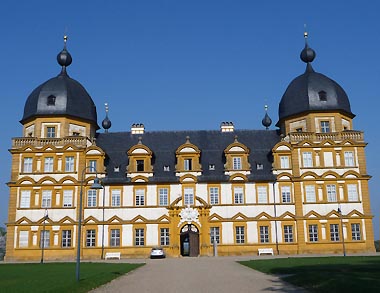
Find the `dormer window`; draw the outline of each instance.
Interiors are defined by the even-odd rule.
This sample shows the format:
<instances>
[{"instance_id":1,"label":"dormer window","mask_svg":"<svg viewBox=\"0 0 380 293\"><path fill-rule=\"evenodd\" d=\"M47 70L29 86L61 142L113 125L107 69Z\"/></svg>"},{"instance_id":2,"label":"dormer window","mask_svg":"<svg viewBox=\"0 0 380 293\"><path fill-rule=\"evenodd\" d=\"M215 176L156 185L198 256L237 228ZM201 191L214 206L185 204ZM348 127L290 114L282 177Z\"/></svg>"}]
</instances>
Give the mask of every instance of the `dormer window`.
<instances>
[{"instance_id":1,"label":"dormer window","mask_svg":"<svg viewBox=\"0 0 380 293\"><path fill-rule=\"evenodd\" d=\"M215 170L215 164L209 164L209 170Z\"/></svg>"},{"instance_id":2,"label":"dormer window","mask_svg":"<svg viewBox=\"0 0 380 293\"><path fill-rule=\"evenodd\" d=\"M256 168L257 166L257 170L263 170L264 166L263 168L263 164L259 163L257 163Z\"/></svg>"},{"instance_id":3,"label":"dormer window","mask_svg":"<svg viewBox=\"0 0 380 293\"><path fill-rule=\"evenodd\" d=\"M170 166L166 165L163 167L164 172L165 171L166 172L170 171Z\"/></svg>"},{"instance_id":4,"label":"dormer window","mask_svg":"<svg viewBox=\"0 0 380 293\"><path fill-rule=\"evenodd\" d=\"M324 91L320 91L318 92L319 98L319 100L322 101L327 101L327 93Z\"/></svg>"},{"instance_id":5,"label":"dormer window","mask_svg":"<svg viewBox=\"0 0 380 293\"><path fill-rule=\"evenodd\" d=\"M47 127L47 137L50 138L55 138L56 136L56 128L54 127Z\"/></svg>"},{"instance_id":6,"label":"dormer window","mask_svg":"<svg viewBox=\"0 0 380 293\"><path fill-rule=\"evenodd\" d=\"M120 166L115 166L114 168L114 172L117 173L120 171Z\"/></svg>"},{"instance_id":7,"label":"dormer window","mask_svg":"<svg viewBox=\"0 0 380 293\"><path fill-rule=\"evenodd\" d=\"M330 131L330 125L329 121L322 121L320 122L321 126L321 132L324 133L329 133Z\"/></svg>"},{"instance_id":8,"label":"dormer window","mask_svg":"<svg viewBox=\"0 0 380 293\"><path fill-rule=\"evenodd\" d=\"M192 170L192 159L184 159L184 169L185 171L189 171Z\"/></svg>"},{"instance_id":9,"label":"dormer window","mask_svg":"<svg viewBox=\"0 0 380 293\"><path fill-rule=\"evenodd\" d=\"M79 136L81 134L78 132L73 132L73 136Z\"/></svg>"},{"instance_id":10,"label":"dormer window","mask_svg":"<svg viewBox=\"0 0 380 293\"><path fill-rule=\"evenodd\" d=\"M297 127L296 132L302 132L302 128L298 128Z\"/></svg>"},{"instance_id":11,"label":"dormer window","mask_svg":"<svg viewBox=\"0 0 380 293\"><path fill-rule=\"evenodd\" d=\"M55 106L56 98L54 95L51 95L47 97L47 105L50 106Z\"/></svg>"},{"instance_id":12,"label":"dormer window","mask_svg":"<svg viewBox=\"0 0 380 293\"><path fill-rule=\"evenodd\" d=\"M139 172L143 172L144 170L144 160L136 160L136 171Z\"/></svg>"},{"instance_id":13,"label":"dormer window","mask_svg":"<svg viewBox=\"0 0 380 293\"><path fill-rule=\"evenodd\" d=\"M241 157L233 157L233 170L241 170L242 168L242 164Z\"/></svg>"}]
</instances>

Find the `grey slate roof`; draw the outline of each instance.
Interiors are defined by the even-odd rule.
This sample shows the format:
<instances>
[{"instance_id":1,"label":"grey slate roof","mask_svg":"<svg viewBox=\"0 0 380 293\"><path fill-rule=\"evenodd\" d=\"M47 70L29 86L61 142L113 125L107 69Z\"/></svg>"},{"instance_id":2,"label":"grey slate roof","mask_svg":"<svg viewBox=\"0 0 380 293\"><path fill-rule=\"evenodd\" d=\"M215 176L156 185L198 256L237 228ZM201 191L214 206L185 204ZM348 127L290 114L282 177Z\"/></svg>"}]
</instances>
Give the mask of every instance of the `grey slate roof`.
<instances>
[{"instance_id":1,"label":"grey slate roof","mask_svg":"<svg viewBox=\"0 0 380 293\"><path fill-rule=\"evenodd\" d=\"M233 132L228 132L201 130L199 131L166 131L146 132L143 134L131 134L130 132L102 133L97 134L96 144L104 150L106 154L106 159L105 163L107 171L107 183L115 183L126 184L129 180L126 175L126 168L128 161L127 151L134 145L138 144L138 138L142 136L142 143L151 149L153 153L152 161L154 176L149 179L150 182L163 183L178 182L179 178L175 176L176 152L177 148L186 142L186 136L190 136L190 142L198 147L201 151L200 161L202 168L202 175L198 177L198 182L219 182L228 181L229 177L224 174L224 168L225 160L224 151L228 145L234 142L235 135L238 135L238 141L246 146L250 149L249 162L251 165L251 175L247 176L249 181L271 181L275 178L271 171L273 159L272 156L272 148L280 139L278 132L274 130L236 130ZM256 164L263 164L263 170L257 170ZM209 164L215 164L215 170L209 170ZM164 171L164 166L169 166L171 171ZM119 172L114 172L114 167L120 167Z\"/></svg>"}]
</instances>

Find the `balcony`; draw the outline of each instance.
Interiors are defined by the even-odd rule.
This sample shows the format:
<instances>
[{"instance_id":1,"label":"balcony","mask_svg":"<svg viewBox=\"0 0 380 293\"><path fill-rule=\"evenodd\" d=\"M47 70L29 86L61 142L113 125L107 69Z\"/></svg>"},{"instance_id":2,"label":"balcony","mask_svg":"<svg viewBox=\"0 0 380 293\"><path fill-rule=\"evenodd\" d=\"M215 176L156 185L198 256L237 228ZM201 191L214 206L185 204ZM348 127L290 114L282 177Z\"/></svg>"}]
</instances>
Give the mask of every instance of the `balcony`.
<instances>
[{"instance_id":1,"label":"balcony","mask_svg":"<svg viewBox=\"0 0 380 293\"><path fill-rule=\"evenodd\" d=\"M58 147L62 147L69 144L79 147L86 147L88 142L89 142L87 137L79 136L68 136L70 137L58 138L45 138L27 137L13 138L12 141L12 149L20 148L25 146L42 147L48 145L50 145Z\"/></svg>"},{"instance_id":2,"label":"balcony","mask_svg":"<svg viewBox=\"0 0 380 293\"><path fill-rule=\"evenodd\" d=\"M306 132L295 132L289 133L289 140L291 143L294 142L299 142L305 140L307 140L315 142L319 142L325 140L339 141L348 140L359 142L364 142L364 133L360 131L345 131L341 132L320 133Z\"/></svg>"}]
</instances>

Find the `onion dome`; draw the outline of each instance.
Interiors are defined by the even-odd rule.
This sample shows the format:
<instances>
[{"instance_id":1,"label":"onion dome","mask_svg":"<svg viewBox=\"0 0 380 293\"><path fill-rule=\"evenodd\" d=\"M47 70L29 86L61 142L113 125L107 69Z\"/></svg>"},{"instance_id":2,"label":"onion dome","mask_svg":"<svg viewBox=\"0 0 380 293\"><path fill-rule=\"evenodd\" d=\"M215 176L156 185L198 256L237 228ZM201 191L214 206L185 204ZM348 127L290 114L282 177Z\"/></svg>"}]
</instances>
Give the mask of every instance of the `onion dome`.
<instances>
[{"instance_id":1,"label":"onion dome","mask_svg":"<svg viewBox=\"0 0 380 293\"><path fill-rule=\"evenodd\" d=\"M309 112L340 112L351 117L355 116L351 111L350 103L347 94L339 84L323 74L315 72L311 65L316 56L315 51L308 46L307 39L307 32L305 32L305 46L300 55L301 60L307 64L306 67L305 73L295 78L288 86L279 104L279 122L276 124L279 126L280 121L292 116L303 114Z\"/></svg>"},{"instance_id":2,"label":"onion dome","mask_svg":"<svg viewBox=\"0 0 380 293\"><path fill-rule=\"evenodd\" d=\"M60 74L55 77L50 79L39 86L29 95L25 104L23 119L19 122L24 123L36 117L55 116L67 116L84 120L96 125L98 129L96 107L92 99L84 87L77 81L69 77L65 69L72 63L71 55L66 48L67 37L65 35L64 40L64 48L57 56L57 63L62 66Z\"/></svg>"},{"instance_id":3,"label":"onion dome","mask_svg":"<svg viewBox=\"0 0 380 293\"><path fill-rule=\"evenodd\" d=\"M267 112L268 108L267 104L266 106L265 104L265 115L263 119L262 120L262 125L268 130L270 125L272 124L272 120L269 116Z\"/></svg>"},{"instance_id":4,"label":"onion dome","mask_svg":"<svg viewBox=\"0 0 380 293\"><path fill-rule=\"evenodd\" d=\"M106 116L103 120L102 122L102 126L106 133L108 133L108 129L112 126L112 124L109 118L108 119L108 114L109 110L108 103L105 103L105 106Z\"/></svg>"}]
</instances>

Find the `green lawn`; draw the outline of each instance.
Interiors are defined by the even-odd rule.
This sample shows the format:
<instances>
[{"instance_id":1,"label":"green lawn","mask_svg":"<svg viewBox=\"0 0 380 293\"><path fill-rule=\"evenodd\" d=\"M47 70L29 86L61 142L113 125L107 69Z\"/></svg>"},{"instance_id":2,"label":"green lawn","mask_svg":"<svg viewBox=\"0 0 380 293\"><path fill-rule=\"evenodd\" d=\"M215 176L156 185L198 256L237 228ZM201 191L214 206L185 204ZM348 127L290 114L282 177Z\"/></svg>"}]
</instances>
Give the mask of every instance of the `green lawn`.
<instances>
[{"instance_id":1,"label":"green lawn","mask_svg":"<svg viewBox=\"0 0 380 293\"><path fill-rule=\"evenodd\" d=\"M376 256L362 257L357 256L353 257L327 257L291 258L243 261L239 263L265 273L279 275L285 281L306 289L311 292L380 292L380 256Z\"/></svg>"},{"instance_id":2,"label":"green lawn","mask_svg":"<svg viewBox=\"0 0 380 293\"><path fill-rule=\"evenodd\" d=\"M77 282L75 273L76 263L47 263L41 264L4 264L0 265L0 291L5 292L86 292L110 281L128 272L141 266L142 264L112 263L81 263L80 278L80 282Z\"/></svg>"}]
</instances>

